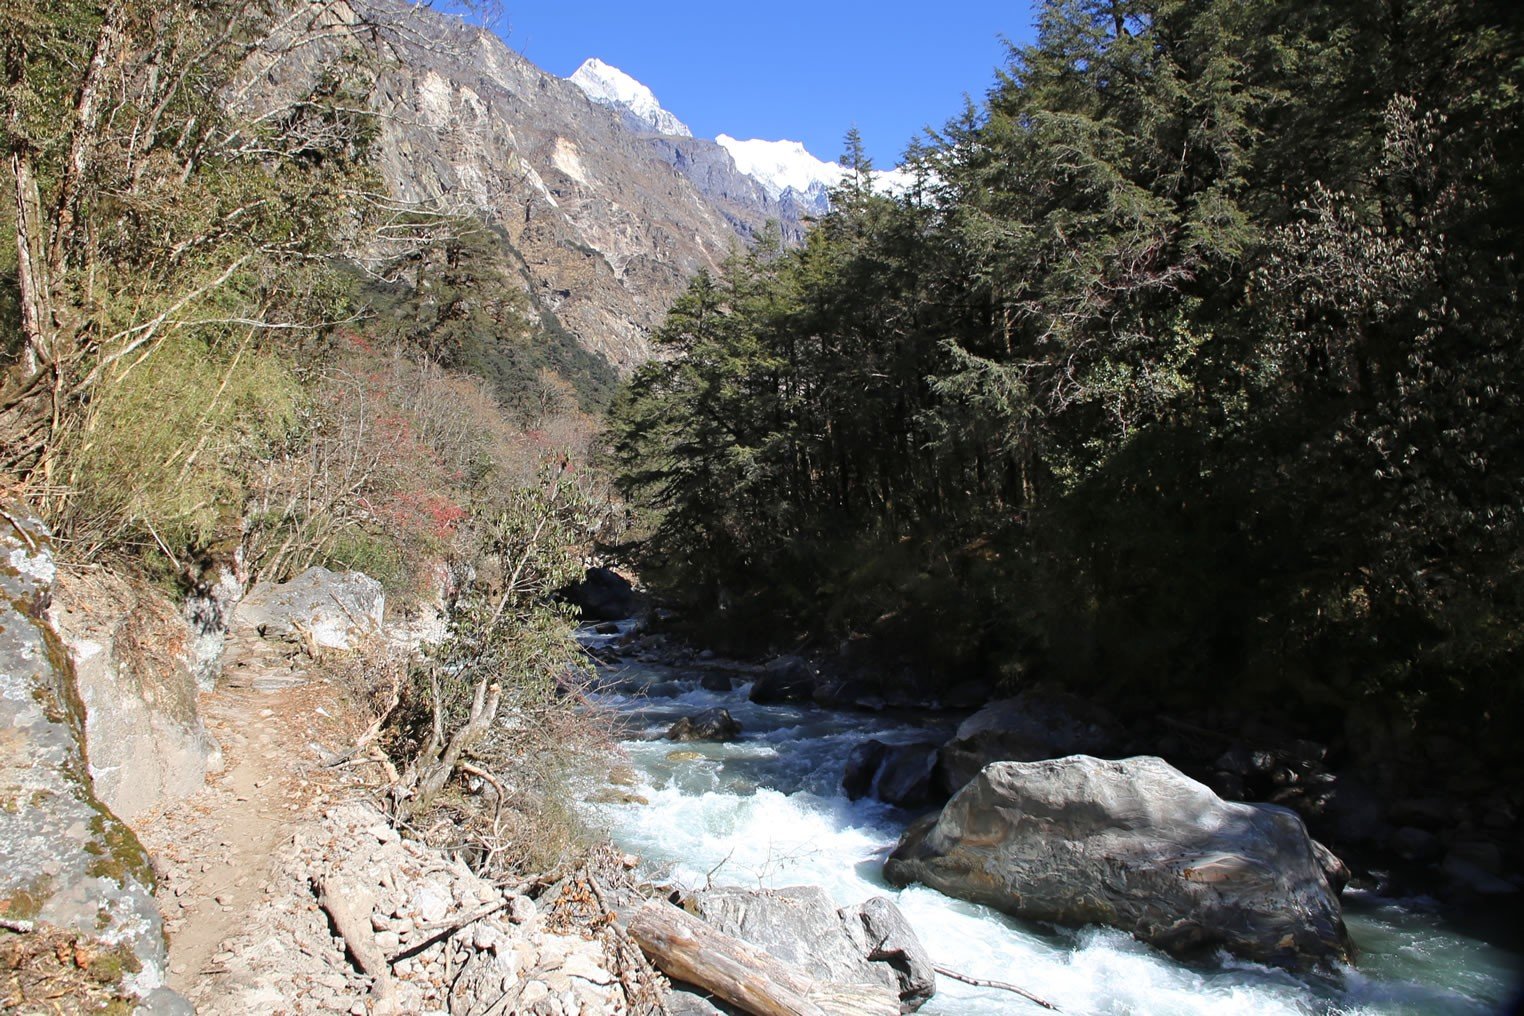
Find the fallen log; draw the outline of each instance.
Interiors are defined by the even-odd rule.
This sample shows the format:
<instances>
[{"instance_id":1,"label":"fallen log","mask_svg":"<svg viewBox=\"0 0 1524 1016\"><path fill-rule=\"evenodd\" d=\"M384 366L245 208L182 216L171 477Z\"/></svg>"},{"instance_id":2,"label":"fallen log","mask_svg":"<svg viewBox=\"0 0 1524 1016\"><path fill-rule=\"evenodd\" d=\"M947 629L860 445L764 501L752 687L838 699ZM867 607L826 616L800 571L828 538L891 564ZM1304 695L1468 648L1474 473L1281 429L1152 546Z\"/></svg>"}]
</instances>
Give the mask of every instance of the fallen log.
<instances>
[{"instance_id":1,"label":"fallen log","mask_svg":"<svg viewBox=\"0 0 1524 1016\"><path fill-rule=\"evenodd\" d=\"M693 984L753 1016L900 1016L898 996L885 986L823 983L758 948L719 931L680 908L658 900L649 901L627 917L626 930L652 962L672 979Z\"/></svg>"}]
</instances>

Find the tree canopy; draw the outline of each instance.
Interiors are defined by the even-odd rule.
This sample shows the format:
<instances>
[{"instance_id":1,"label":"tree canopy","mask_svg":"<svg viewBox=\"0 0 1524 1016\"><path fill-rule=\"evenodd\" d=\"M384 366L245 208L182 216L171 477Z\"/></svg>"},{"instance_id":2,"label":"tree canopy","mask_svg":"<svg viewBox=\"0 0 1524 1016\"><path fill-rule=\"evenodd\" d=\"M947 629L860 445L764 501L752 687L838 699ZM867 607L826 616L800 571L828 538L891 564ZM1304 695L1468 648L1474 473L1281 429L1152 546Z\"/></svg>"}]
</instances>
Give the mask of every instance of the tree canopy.
<instances>
[{"instance_id":1,"label":"tree canopy","mask_svg":"<svg viewBox=\"0 0 1524 1016\"><path fill-rule=\"evenodd\" d=\"M909 151L910 192L888 197L850 182L799 251L753 253L696 280L659 335L673 355L642 368L615 410L615 452L624 488L648 513L643 572L691 605L830 641L867 640L917 655L925 665L1038 680L1155 709L1211 701L1293 714L1329 735L1372 737L1355 729L1457 730L1517 764L1524 595L1518 508L1524 498L1524 364L1518 339L1524 67L1520 14L1512 3L1366 0L1338 5L1241 0L1051 0L1042 6L1037 43L1015 49L985 98Z\"/></svg>"}]
</instances>

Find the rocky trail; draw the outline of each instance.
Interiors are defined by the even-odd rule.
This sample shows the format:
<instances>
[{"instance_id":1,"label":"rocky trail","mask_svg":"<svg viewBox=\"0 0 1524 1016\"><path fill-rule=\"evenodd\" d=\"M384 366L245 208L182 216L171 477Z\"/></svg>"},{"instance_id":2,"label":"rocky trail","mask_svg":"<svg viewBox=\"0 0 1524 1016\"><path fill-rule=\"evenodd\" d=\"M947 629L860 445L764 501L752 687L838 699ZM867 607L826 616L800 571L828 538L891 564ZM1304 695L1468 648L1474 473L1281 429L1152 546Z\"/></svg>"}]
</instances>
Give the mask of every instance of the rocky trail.
<instances>
[{"instance_id":1,"label":"rocky trail","mask_svg":"<svg viewBox=\"0 0 1524 1016\"><path fill-rule=\"evenodd\" d=\"M277 849L317 809L347 792L352 775L323 766L321 752L343 744L352 727L338 702L343 698L322 678L266 692L250 687L229 687L203 697L202 708L207 726L222 745L225 765L203 791L140 823L140 836L154 860L170 944L170 985L191 999L200 1000L216 995L221 945L247 922L247 916L269 892L272 860Z\"/></svg>"}]
</instances>

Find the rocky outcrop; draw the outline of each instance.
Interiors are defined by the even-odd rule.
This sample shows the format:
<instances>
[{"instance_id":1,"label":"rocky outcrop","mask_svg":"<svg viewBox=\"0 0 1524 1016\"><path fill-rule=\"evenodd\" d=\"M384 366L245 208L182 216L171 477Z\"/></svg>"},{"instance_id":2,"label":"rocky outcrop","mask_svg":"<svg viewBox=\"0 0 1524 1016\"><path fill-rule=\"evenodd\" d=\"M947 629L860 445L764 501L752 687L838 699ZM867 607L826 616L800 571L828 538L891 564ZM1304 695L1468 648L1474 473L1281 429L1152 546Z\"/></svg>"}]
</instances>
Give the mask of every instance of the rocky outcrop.
<instances>
[{"instance_id":1,"label":"rocky outcrop","mask_svg":"<svg viewBox=\"0 0 1524 1016\"><path fill-rule=\"evenodd\" d=\"M675 722L666 733L665 738L674 741L702 741L715 742L732 741L740 736L742 727L725 708L714 708L690 717L684 717Z\"/></svg>"},{"instance_id":2,"label":"rocky outcrop","mask_svg":"<svg viewBox=\"0 0 1524 1016\"><path fill-rule=\"evenodd\" d=\"M523 283L537 307L551 314L585 347L627 372L651 356L650 334L697 269L717 267L745 238L759 233L768 219L785 217L767 202L751 208L754 194L722 169L731 157L711 141L667 138L632 129L620 111L595 103L574 82L543 72L487 30L466 24L460 18L396 0L350 0L349 4L325 5L327 16L359 28L347 43L338 31L284 59L257 57L251 62L246 100L255 114L278 96L298 92L344 61L345 51L381 52L370 104L379 113L376 167L397 199L484 220L505 240L522 266Z\"/></svg>"},{"instance_id":3,"label":"rocky outcrop","mask_svg":"<svg viewBox=\"0 0 1524 1016\"><path fill-rule=\"evenodd\" d=\"M824 889L812 885L759 892L736 888L713 888L685 894L682 907L715 929L757 947L809 975L831 983L881 985L892 989L900 998L903 1012L916 1010L935 993L935 972L930 960L905 918L888 899L878 896L854 907L837 909Z\"/></svg>"},{"instance_id":4,"label":"rocky outcrop","mask_svg":"<svg viewBox=\"0 0 1524 1016\"><path fill-rule=\"evenodd\" d=\"M154 880L146 855L132 833L93 793L85 747L85 717L67 652L44 618L57 574L43 524L15 510L0 516L0 735L0 916L87 936L103 949L119 951L123 990L142 999L148 1011L170 1013L186 1011L182 1001L163 988L165 949L161 920L152 895Z\"/></svg>"},{"instance_id":5,"label":"rocky outcrop","mask_svg":"<svg viewBox=\"0 0 1524 1016\"><path fill-rule=\"evenodd\" d=\"M872 739L856 745L848 759L842 785L850 800L855 800L867 796L902 807L911 808L922 806L939 799L934 777L938 756L938 745L924 742L906 745L889 745Z\"/></svg>"},{"instance_id":6,"label":"rocky outcrop","mask_svg":"<svg viewBox=\"0 0 1524 1016\"><path fill-rule=\"evenodd\" d=\"M337 573L321 567L313 567L282 584L257 583L237 607L234 617L234 631L250 629L266 640L284 640L307 648L351 650L364 639L381 633L385 599L380 582L357 571Z\"/></svg>"},{"instance_id":7,"label":"rocky outcrop","mask_svg":"<svg viewBox=\"0 0 1524 1016\"><path fill-rule=\"evenodd\" d=\"M965 720L942 750L938 762L938 780L944 793L950 796L974 778L986 765L998 761L1034 761L1076 754L1101 754L1111 742L1107 719L1071 695L1024 694L991 703Z\"/></svg>"},{"instance_id":8,"label":"rocky outcrop","mask_svg":"<svg viewBox=\"0 0 1524 1016\"><path fill-rule=\"evenodd\" d=\"M84 713L85 743L93 789L97 797L117 816L128 823L160 805L199 792L209 774L222 766L221 750L204 725L198 711L194 635L179 610L161 594L104 571L59 580L49 618L67 650Z\"/></svg>"},{"instance_id":9,"label":"rocky outcrop","mask_svg":"<svg viewBox=\"0 0 1524 1016\"><path fill-rule=\"evenodd\" d=\"M1029 763L1006 762L989 765L941 810L910 828L886 863L885 876L896 885L920 882L957 897L989 905L1020 917L1068 925L1107 924L1176 955L1199 956L1220 949L1253 961L1295 969L1332 966L1353 957L1336 892L1328 884L1313 843L1295 813L1276 806L1229 803L1157 758L1143 757L1114 761L1077 756Z\"/></svg>"}]
</instances>

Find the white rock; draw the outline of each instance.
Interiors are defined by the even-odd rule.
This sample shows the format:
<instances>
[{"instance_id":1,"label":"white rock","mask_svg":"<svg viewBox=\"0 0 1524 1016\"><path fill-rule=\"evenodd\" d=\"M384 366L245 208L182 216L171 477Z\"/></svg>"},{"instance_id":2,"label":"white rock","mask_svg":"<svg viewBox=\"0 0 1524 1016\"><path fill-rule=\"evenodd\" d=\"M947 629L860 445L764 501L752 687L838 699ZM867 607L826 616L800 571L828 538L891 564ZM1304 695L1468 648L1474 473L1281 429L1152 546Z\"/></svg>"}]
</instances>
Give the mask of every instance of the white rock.
<instances>
[{"instance_id":1,"label":"white rock","mask_svg":"<svg viewBox=\"0 0 1524 1016\"><path fill-rule=\"evenodd\" d=\"M411 899L411 907L425 923L433 923L443 920L449 911L452 901L451 894L434 884L426 884L413 892Z\"/></svg>"}]
</instances>

